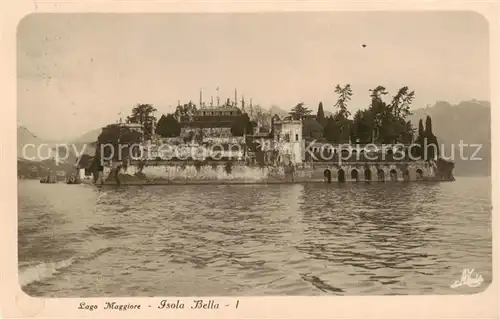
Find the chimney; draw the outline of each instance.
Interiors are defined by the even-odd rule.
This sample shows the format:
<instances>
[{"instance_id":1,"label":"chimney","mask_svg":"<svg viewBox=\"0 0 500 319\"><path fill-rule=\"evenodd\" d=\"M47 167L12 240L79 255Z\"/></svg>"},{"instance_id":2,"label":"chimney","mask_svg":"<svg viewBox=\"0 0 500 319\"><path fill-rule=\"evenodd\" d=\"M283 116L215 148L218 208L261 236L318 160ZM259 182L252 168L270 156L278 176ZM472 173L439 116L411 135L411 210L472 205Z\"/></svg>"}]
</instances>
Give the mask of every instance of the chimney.
<instances>
[{"instance_id":1,"label":"chimney","mask_svg":"<svg viewBox=\"0 0 500 319\"><path fill-rule=\"evenodd\" d=\"M252 98L250 98L250 117L251 119L253 115L253 111Z\"/></svg>"},{"instance_id":2,"label":"chimney","mask_svg":"<svg viewBox=\"0 0 500 319\"><path fill-rule=\"evenodd\" d=\"M202 93L202 89L200 89L199 96L200 94L199 99L200 99L199 102L199 107L202 108L203 104Z\"/></svg>"},{"instance_id":3,"label":"chimney","mask_svg":"<svg viewBox=\"0 0 500 319\"><path fill-rule=\"evenodd\" d=\"M219 89L219 87L216 88L217 94L217 107L221 106L220 105Z\"/></svg>"}]
</instances>

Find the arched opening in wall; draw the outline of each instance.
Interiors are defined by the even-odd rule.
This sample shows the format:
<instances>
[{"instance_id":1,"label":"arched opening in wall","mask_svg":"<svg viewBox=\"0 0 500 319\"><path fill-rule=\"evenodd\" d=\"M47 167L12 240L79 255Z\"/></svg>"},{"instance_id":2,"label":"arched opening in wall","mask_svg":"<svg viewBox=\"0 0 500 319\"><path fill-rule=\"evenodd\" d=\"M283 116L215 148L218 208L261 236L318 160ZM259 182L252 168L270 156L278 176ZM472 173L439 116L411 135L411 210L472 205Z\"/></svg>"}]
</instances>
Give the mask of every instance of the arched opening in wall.
<instances>
[{"instance_id":1,"label":"arched opening in wall","mask_svg":"<svg viewBox=\"0 0 500 319\"><path fill-rule=\"evenodd\" d=\"M390 177L391 181L397 181L398 176L397 175L397 171L394 169L393 168L390 172Z\"/></svg>"},{"instance_id":2,"label":"arched opening in wall","mask_svg":"<svg viewBox=\"0 0 500 319\"><path fill-rule=\"evenodd\" d=\"M404 181L409 181L410 179L409 172L407 169L405 171L404 169L403 176Z\"/></svg>"},{"instance_id":3,"label":"arched opening in wall","mask_svg":"<svg viewBox=\"0 0 500 319\"><path fill-rule=\"evenodd\" d=\"M331 173L332 172L328 169L327 168L324 172L325 181L328 183L331 183L331 177L332 179Z\"/></svg>"},{"instance_id":4,"label":"arched opening in wall","mask_svg":"<svg viewBox=\"0 0 500 319\"><path fill-rule=\"evenodd\" d=\"M385 181L385 173L382 169L378 169L377 174L378 181L383 182Z\"/></svg>"},{"instance_id":5,"label":"arched opening in wall","mask_svg":"<svg viewBox=\"0 0 500 319\"><path fill-rule=\"evenodd\" d=\"M371 171L368 167L367 170L366 168L364 172L365 180L366 182L370 182L372 179L371 175Z\"/></svg>"},{"instance_id":6,"label":"arched opening in wall","mask_svg":"<svg viewBox=\"0 0 500 319\"><path fill-rule=\"evenodd\" d=\"M351 179L357 182L359 181L359 174L357 169L353 169L351 172Z\"/></svg>"},{"instance_id":7,"label":"arched opening in wall","mask_svg":"<svg viewBox=\"0 0 500 319\"><path fill-rule=\"evenodd\" d=\"M345 173L343 169L339 169L337 173L338 182L342 182L341 183L345 182Z\"/></svg>"},{"instance_id":8,"label":"arched opening in wall","mask_svg":"<svg viewBox=\"0 0 500 319\"><path fill-rule=\"evenodd\" d=\"M416 172L416 176L417 180L422 180L423 178L423 171L421 169L417 169Z\"/></svg>"}]
</instances>

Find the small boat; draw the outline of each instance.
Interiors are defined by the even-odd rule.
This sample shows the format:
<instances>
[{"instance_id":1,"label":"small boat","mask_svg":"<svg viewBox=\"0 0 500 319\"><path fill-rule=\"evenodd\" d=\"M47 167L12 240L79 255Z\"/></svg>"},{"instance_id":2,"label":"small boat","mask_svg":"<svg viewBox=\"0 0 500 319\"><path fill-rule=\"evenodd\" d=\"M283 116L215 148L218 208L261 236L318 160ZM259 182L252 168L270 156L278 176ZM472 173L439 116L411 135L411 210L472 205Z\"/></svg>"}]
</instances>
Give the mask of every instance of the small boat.
<instances>
[{"instance_id":1,"label":"small boat","mask_svg":"<svg viewBox=\"0 0 500 319\"><path fill-rule=\"evenodd\" d=\"M40 183L45 183L52 184L57 182L55 178L51 176L46 176L48 177L45 177L41 179L40 178Z\"/></svg>"},{"instance_id":2,"label":"small boat","mask_svg":"<svg viewBox=\"0 0 500 319\"><path fill-rule=\"evenodd\" d=\"M66 184L80 184L81 182L81 180L75 176L71 175L73 176L71 176L66 180Z\"/></svg>"}]
</instances>

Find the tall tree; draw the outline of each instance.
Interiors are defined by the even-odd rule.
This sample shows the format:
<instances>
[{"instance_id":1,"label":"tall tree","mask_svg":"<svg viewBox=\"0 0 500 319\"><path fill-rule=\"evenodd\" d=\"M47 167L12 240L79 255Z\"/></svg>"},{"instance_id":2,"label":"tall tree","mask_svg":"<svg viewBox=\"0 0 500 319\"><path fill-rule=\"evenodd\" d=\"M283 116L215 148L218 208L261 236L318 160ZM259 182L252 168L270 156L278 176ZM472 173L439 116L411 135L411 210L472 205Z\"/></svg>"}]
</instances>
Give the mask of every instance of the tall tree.
<instances>
[{"instance_id":1,"label":"tall tree","mask_svg":"<svg viewBox=\"0 0 500 319\"><path fill-rule=\"evenodd\" d=\"M317 112L316 119L321 125L325 125L325 118L323 106L322 102L319 102L318 110Z\"/></svg>"},{"instance_id":2,"label":"tall tree","mask_svg":"<svg viewBox=\"0 0 500 319\"><path fill-rule=\"evenodd\" d=\"M404 130L402 134L402 142L405 144L410 144L413 142L414 138L415 130L410 120L409 120L407 121L406 121Z\"/></svg>"},{"instance_id":3,"label":"tall tree","mask_svg":"<svg viewBox=\"0 0 500 319\"><path fill-rule=\"evenodd\" d=\"M303 102L302 102L298 104L288 113L292 116L293 119L298 120L303 120L309 117L312 111L308 109L305 107Z\"/></svg>"},{"instance_id":4,"label":"tall tree","mask_svg":"<svg viewBox=\"0 0 500 319\"><path fill-rule=\"evenodd\" d=\"M142 134L134 130L114 124L104 128L99 136L97 141L96 156L100 162L100 158L111 159L115 161L119 160L123 160L127 158L131 155L136 157L139 146L142 140ZM101 149L105 153L101 154Z\"/></svg>"},{"instance_id":5,"label":"tall tree","mask_svg":"<svg viewBox=\"0 0 500 319\"><path fill-rule=\"evenodd\" d=\"M153 113L157 111L151 104L137 104L132 110L132 114L127 117L127 123L137 123L143 125L146 138L149 138L153 132L152 133L153 127L153 123L157 120Z\"/></svg>"},{"instance_id":6,"label":"tall tree","mask_svg":"<svg viewBox=\"0 0 500 319\"><path fill-rule=\"evenodd\" d=\"M407 122L406 117L411 114L410 109L410 105L414 98L414 91L410 92L407 86L400 88L389 104L381 103L382 96L386 94L384 87L380 86L372 91L372 98L375 103L380 105L385 104L385 110L383 106L379 108L382 114L383 120L382 122L384 126L383 130L385 135L384 137L384 141L393 143L411 140L413 133L413 128Z\"/></svg>"},{"instance_id":7,"label":"tall tree","mask_svg":"<svg viewBox=\"0 0 500 319\"><path fill-rule=\"evenodd\" d=\"M379 85L370 91L371 104L368 109L357 111L351 121L346 115L350 115L345 112L346 106L346 100L350 100L343 97L351 95L343 92L343 88L337 86L336 90L339 95L339 100L337 103L338 111L334 114L335 128L331 122L327 130L325 126L325 136L330 134L335 131L340 135L333 139L343 142L347 142L350 136L351 142L367 143L372 141L382 143L395 143L400 142L409 143L412 141L414 132L413 128L406 118L410 113L409 108L414 96L414 91L410 92L407 87L401 88L390 103L384 102L384 98L388 93L384 86Z\"/></svg>"},{"instance_id":8,"label":"tall tree","mask_svg":"<svg viewBox=\"0 0 500 319\"><path fill-rule=\"evenodd\" d=\"M395 135L392 133L392 129L391 125L392 119L390 116L390 109L387 104L383 99L384 96L388 94L384 86L379 85L376 88L369 90L372 93L370 94L371 102L369 109L372 114L371 119L372 117L374 134L376 142L385 143L390 143L390 136Z\"/></svg>"},{"instance_id":9,"label":"tall tree","mask_svg":"<svg viewBox=\"0 0 500 319\"><path fill-rule=\"evenodd\" d=\"M410 92L408 87L404 86L398 90L397 94L394 96L390 106L392 112L395 117L398 118L406 119L407 115L411 115L410 106L414 98L414 91Z\"/></svg>"},{"instance_id":10,"label":"tall tree","mask_svg":"<svg viewBox=\"0 0 500 319\"><path fill-rule=\"evenodd\" d=\"M179 123L176 119L172 114L168 114L167 116L163 115L161 117L159 121L158 122L156 129L156 134L157 134L163 137L175 137L179 136L181 131L181 127Z\"/></svg>"},{"instance_id":11,"label":"tall tree","mask_svg":"<svg viewBox=\"0 0 500 319\"><path fill-rule=\"evenodd\" d=\"M368 90L371 92L370 96L372 100L383 100L383 96L387 95L389 93L385 90L387 89L383 86L380 85L373 89Z\"/></svg>"},{"instance_id":12,"label":"tall tree","mask_svg":"<svg viewBox=\"0 0 500 319\"><path fill-rule=\"evenodd\" d=\"M336 131L338 135L334 140L343 143L348 142L352 132L351 127L351 122L349 118L351 114L347 107L348 102L350 101L353 95L352 89L349 83L342 88L339 84L335 88L335 92L338 96L337 102L333 105L337 108L337 110L333 117L334 121L336 122L333 131Z\"/></svg>"},{"instance_id":13,"label":"tall tree","mask_svg":"<svg viewBox=\"0 0 500 319\"><path fill-rule=\"evenodd\" d=\"M428 137L429 136L433 134L432 129L432 121L430 116L428 116L426 118L425 129L425 133Z\"/></svg>"},{"instance_id":14,"label":"tall tree","mask_svg":"<svg viewBox=\"0 0 500 319\"><path fill-rule=\"evenodd\" d=\"M430 160L435 159L438 155L439 157L439 146L438 144L437 137L433 134L432 129L432 121L430 116L427 116L426 119L425 126L425 130L424 134L427 147L427 156L426 160Z\"/></svg>"},{"instance_id":15,"label":"tall tree","mask_svg":"<svg viewBox=\"0 0 500 319\"><path fill-rule=\"evenodd\" d=\"M347 108L347 104L351 99L353 94L352 89L350 84L348 84L343 87L339 86L338 84L335 88L335 92L338 96L337 102L333 105L337 108L339 113L342 117L347 119L350 115L350 113Z\"/></svg>"},{"instance_id":16,"label":"tall tree","mask_svg":"<svg viewBox=\"0 0 500 319\"><path fill-rule=\"evenodd\" d=\"M359 140L359 143L364 144L371 143L373 135L373 124L372 113L368 110L358 110L355 114L353 119L353 123L352 130L354 135L353 142Z\"/></svg>"},{"instance_id":17,"label":"tall tree","mask_svg":"<svg viewBox=\"0 0 500 319\"><path fill-rule=\"evenodd\" d=\"M419 120L418 129L418 138L420 139L424 137L424 128L422 119Z\"/></svg>"}]
</instances>

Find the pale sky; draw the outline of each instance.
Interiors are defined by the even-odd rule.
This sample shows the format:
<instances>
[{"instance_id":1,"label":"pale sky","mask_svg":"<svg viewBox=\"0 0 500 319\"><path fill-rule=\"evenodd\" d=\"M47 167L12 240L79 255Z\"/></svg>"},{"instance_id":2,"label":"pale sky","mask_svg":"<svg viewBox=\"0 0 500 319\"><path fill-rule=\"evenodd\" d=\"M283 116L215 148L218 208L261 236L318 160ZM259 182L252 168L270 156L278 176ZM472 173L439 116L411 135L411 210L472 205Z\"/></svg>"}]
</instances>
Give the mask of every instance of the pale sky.
<instances>
[{"instance_id":1,"label":"pale sky","mask_svg":"<svg viewBox=\"0 0 500 319\"><path fill-rule=\"evenodd\" d=\"M484 18L473 12L393 12L379 13L369 12L335 13L176 14L57 14L31 15L21 22L18 31L18 122L40 137L51 139L70 139L115 121L121 116L125 117L136 103L152 103L158 110L158 115L172 111L178 100L198 103L200 87L204 89L204 100L208 103L219 85L221 101L234 96L234 88L263 107L275 105L287 110L302 101L316 113L319 101L323 101L325 110L334 111L335 85L351 83L354 93L349 109L365 108L369 103L369 89L383 84L393 95L400 86L406 85L416 92L414 107L419 108L443 99L452 103L470 99L489 100L488 24Z\"/></svg>"}]
</instances>

